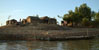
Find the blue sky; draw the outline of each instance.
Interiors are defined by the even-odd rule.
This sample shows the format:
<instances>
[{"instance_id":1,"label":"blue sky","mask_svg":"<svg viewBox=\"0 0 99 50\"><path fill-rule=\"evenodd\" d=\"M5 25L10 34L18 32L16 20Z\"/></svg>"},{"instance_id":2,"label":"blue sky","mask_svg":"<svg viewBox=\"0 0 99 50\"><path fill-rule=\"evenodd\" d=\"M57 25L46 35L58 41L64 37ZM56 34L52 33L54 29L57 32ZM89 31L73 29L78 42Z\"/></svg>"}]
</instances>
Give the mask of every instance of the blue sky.
<instances>
[{"instance_id":1,"label":"blue sky","mask_svg":"<svg viewBox=\"0 0 99 50\"><path fill-rule=\"evenodd\" d=\"M6 20L8 20L8 16L12 16L11 17L10 19L14 19L12 18L19 20L21 18L22 19L27 17L28 16L32 16L37 14L42 17L43 16L47 16L51 17L56 18L59 23L62 19L58 18L57 15L63 16L64 14L68 13L69 10L74 10L77 5L78 7L82 4L85 3L93 10L91 11L95 11L98 12L99 10L99 5L98 7L99 3L99 0L0 0L0 26L2 22L2 25L5 25Z\"/></svg>"}]
</instances>

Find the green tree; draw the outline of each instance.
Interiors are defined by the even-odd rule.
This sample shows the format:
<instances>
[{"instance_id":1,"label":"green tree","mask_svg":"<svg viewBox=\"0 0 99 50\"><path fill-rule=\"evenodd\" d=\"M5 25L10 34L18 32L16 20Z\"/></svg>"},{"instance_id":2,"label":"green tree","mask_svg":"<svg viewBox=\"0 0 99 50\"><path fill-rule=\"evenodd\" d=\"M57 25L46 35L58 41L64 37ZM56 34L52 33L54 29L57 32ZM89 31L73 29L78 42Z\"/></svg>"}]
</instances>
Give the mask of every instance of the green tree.
<instances>
[{"instance_id":1,"label":"green tree","mask_svg":"<svg viewBox=\"0 0 99 50\"><path fill-rule=\"evenodd\" d=\"M93 11L91 13L91 18L94 22L96 14L96 13L97 12Z\"/></svg>"},{"instance_id":2,"label":"green tree","mask_svg":"<svg viewBox=\"0 0 99 50\"><path fill-rule=\"evenodd\" d=\"M97 13L96 14L95 19L95 23L96 27L99 27L99 12Z\"/></svg>"},{"instance_id":3,"label":"green tree","mask_svg":"<svg viewBox=\"0 0 99 50\"><path fill-rule=\"evenodd\" d=\"M81 20L81 19L79 14L74 12L73 12L71 9L67 15L66 13L63 17L63 20L67 21L67 23L72 23L72 26L77 25Z\"/></svg>"},{"instance_id":4,"label":"green tree","mask_svg":"<svg viewBox=\"0 0 99 50\"><path fill-rule=\"evenodd\" d=\"M72 27L73 26L75 18L74 17L74 12L71 10L67 12L70 14L68 14L68 18L66 19L70 20L69 23L72 23Z\"/></svg>"},{"instance_id":5,"label":"green tree","mask_svg":"<svg viewBox=\"0 0 99 50\"><path fill-rule=\"evenodd\" d=\"M75 13L79 13L79 8L77 7L75 7Z\"/></svg>"},{"instance_id":6,"label":"green tree","mask_svg":"<svg viewBox=\"0 0 99 50\"><path fill-rule=\"evenodd\" d=\"M68 11L68 14L66 14L63 16L63 20L67 21L68 23L72 23L72 27L73 26L75 25L75 26L81 23L83 23L83 25L88 26L88 23L91 22L91 19L94 19L96 13L93 11L91 11L91 8L86 5L88 4L83 3L85 4L80 5L80 7L75 7L74 13L72 10ZM97 14L97 16L98 16L98 15Z\"/></svg>"},{"instance_id":7,"label":"green tree","mask_svg":"<svg viewBox=\"0 0 99 50\"><path fill-rule=\"evenodd\" d=\"M85 4L80 5L79 10L79 14L83 15L82 16L82 18L89 18L87 19L91 20L91 8L86 5L88 4L83 3Z\"/></svg>"},{"instance_id":8,"label":"green tree","mask_svg":"<svg viewBox=\"0 0 99 50\"><path fill-rule=\"evenodd\" d=\"M99 20L99 11L97 14L96 12L95 20Z\"/></svg>"},{"instance_id":9,"label":"green tree","mask_svg":"<svg viewBox=\"0 0 99 50\"><path fill-rule=\"evenodd\" d=\"M79 12L79 7L75 7L75 21L76 23L80 23L82 20L82 16Z\"/></svg>"},{"instance_id":10,"label":"green tree","mask_svg":"<svg viewBox=\"0 0 99 50\"><path fill-rule=\"evenodd\" d=\"M66 21L68 22L66 23L70 23L71 19L71 17L69 17L69 14L65 14L63 17L63 20Z\"/></svg>"},{"instance_id":11,"label":"green tree","mask_svg":"<svg viewBox=\"0 0 99 50\"><path fill-rule=\"evenodd\" d=\"M90 24L90 22L88 18L83 18L82 21L82 25L85 26L89 26Z\"/></svg>"},{"instance_id":12,"label":"green tree","mask_svg":"<svg viewBox=\"0 0 99 50\"><path fill-rule=\"evenodd\" d=\"M38 13L36 16L37 17L39 17Z\"/></svg>"}]
</instances>

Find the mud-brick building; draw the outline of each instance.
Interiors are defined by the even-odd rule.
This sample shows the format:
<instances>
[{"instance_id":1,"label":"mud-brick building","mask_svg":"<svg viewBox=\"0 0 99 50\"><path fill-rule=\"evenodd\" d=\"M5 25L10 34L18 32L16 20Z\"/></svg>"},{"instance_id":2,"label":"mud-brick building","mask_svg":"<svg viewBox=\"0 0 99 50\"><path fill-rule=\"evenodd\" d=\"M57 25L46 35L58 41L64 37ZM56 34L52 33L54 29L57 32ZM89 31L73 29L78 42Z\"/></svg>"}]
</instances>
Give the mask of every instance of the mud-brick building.
<instances>
[{"instance_id":1,"label":"mud-brick building","mask_svg":"<svg viewBox=\"0 0 99 50\"><path fill-rule=\"evenodd\" d=\"M24 18L22 21L22 24L26 24L27 22L26 18L25 20Z\"/></svg>"},{"instance_id":2,"label":"mud-brick building","mask_svg":"<svg viewBox=\"0 0 99 50\"><path fill-rule=\"evenodd\" d=\"M33 24L40 23L41 22L40 18L35 16L28 16L26 20L27 23L35 23Z\"/></svg>"},{"instance_id":3,"label":"mud-brick building","mask_svg":"<svg viewBox=\"0 0 99 50\"><path fill-rule=\"evenodd\" d=\"M49 24L57 24L57 22L55 18L49 18L48 23Z\"/></svg>"},{"instance_id":4,"label":"mud-brick building","mask_svg":"<svg viewBox=\"0 0 99 50\"><path fill-rule=\"evenodd\" d=\"M40 18L41 22L42 23L44 23L48 24L48 20L50 19L46 16Z\"/></svg>"},{"instance_id":5,"label":"mud-brick building","mask_svg":"<svg viewBox=\"0 0 99 50\"><path fill-rule=\"evenodd\" d=\"M52 24L57 24L57 22L55 18L50 18L46 16L39 18L41 19L41 23Z\"/></svg>"},{"instance_id":6,"label":"mud-brick building","mask_svg":"<svg viewBox=\"0 0 99 50\"><path fill-rule=\"evenodd\" d=\"M46 16L40 18L35 16L28 16L27 18L22 20L23 25L24 24L29 23L35 24L39 23L40 25L40 23L47 24L57 24L57 22L55 18L50 18Z\"/></svg>"},{"instance_id":7,"label":"mud-brick building","mask_svg":"<svg viewBox=\"0 0 99 50\"><path fill-rule=\"evenodd\" d=\"M17 20L14 19L6 21L6 25L16 25L17 24Z\"/></svg>"},{"instance_id":8,"label":"mud-brick building","mask_svg":"<svg viewBox=\"0 0 99 50\"><path fill-rule=\"evenodd\" d=\"M40 23L45 24L57 24L57 22L55 18L50 18L46 16L40 18L36 16L28 16L27 18L22 20L22 22L20 19L20 22L16 22L18 21L14 19L10 20L9 19L6 23L6 25L17 25L30 24L42 24Z\"/></svg>"},{"instance_id":9,"label":"mud-brick building","mask_svg":"<svg viewBox=\"0 0 99 50\"><path fill-rule=\"evenodd\" d=\"M61 21L61 26L67 26L67 21Z\"/></svg>"}]
</instances>

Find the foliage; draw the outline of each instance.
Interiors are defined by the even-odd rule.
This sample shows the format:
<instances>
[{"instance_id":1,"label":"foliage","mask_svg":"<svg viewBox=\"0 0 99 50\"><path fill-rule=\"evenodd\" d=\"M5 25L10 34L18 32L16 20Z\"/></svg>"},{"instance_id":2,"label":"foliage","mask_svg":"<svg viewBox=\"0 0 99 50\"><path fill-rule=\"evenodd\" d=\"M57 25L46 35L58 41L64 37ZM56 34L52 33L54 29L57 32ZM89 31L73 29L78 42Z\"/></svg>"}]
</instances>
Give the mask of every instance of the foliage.
<instances>
[{"instance_id":1,"label":"foliage","mask_svg":"<svg viewBox=\"0 0 99 50\"><path fill-rule=\"evenodd\" d=\"M84 18L85 17L89 19L90 21L91 19L91 8L86 5L88 4L83 3L85 4L82 4L79 8L79 12L82 16Z\"/></svg>"},{"instance_id":2,"label":"foliage","mask_svg":"<svg viewBox=\"0 0 99 50\"><path fill-rule=\"evenodd\" d=\"M96 12L95 20L98 21L99 21L99 11L97 14Z\"/></svg>"},{"instance_id":3,"label":"foliage","mask_svg":"<svg viewBox=\"0 0 99 50\"><path fill-rule=\"evenodd\" d=\"M64 14L63 19L63 20L67 21L68 25L70 23L72 23L72 26L77 26L78 24L78 27L80 23L82 27L83 26L97 26L95 27L99 26L99 11L98 13L94 11L91 11L91 8L86 5L88 4L83 3L85 4L80 5L80 7L75 7L74 13L72 10L68 11L68 14Z\"/></svg>"},{"instance_id":4,"label":"foliage","mask_svg":"<svg viewBox=\"0 0 99 50\"><path fill-rule=\"evenodd\" d=\"M97 13L93 11L91 11L91 8L86 5L88 4L83 3L85 4L80 5L80 7L75 7L74 13L72 10L68 11L68 14L64 14L63 19L64 20L68 22L66 23L71 23L71 21L74 26L73 22L74 23L75 23L76 26L81 23L82 23L83 26L95 25L94 24L92 21L92 19L96 21L95 22L96 24L99 20L99 12ZM90 23L91 23L91 24L90 25Z\"/></svg>"},{"instance_id":5,"label":"foliage","mask_svg":"<svg viewBox=\"0 0 99 50\"><path fill-rule=\"evenodd\" d=\"M82 21L82 25L85 26L89 26L90 24L90 22L88 18L83 18Z\"/></svg>"},{"instance_id":6,"label":"foliage","mask_svg":"<svg viewBox=\"0 0 99 50\"><path fill-rule=\"evenodd\" d=\"M63 18L63 20L67 21L67 23L70 23L71 19L71 16L70 18L68 14L65 14Z\"/></svg>"}]
</instances>

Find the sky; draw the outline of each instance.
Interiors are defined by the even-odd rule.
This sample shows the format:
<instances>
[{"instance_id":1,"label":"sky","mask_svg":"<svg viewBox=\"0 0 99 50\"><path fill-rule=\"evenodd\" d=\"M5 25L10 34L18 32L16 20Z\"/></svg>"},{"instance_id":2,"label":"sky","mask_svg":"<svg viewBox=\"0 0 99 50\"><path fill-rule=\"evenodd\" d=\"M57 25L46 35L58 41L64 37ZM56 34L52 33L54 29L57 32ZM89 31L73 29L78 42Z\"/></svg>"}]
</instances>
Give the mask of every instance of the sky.
<instances>
[{"instance_id":1,"label":"sky","mask_svg":"<svg viewBox=\"0 0 99 50\"><path fill-rule=\"evenodd\" d=\"M68 13L69 10L74 10L77 5L78 8L81 4L85 3L90 7L92 11L94 11L98 12L99 10L99 5L98 7L99 3L99 0L0 0L0 26L3 25L5 25L7 20L8 20L8 17L11 16L10 19L15 19L19 21L19 19L26 19L27 15L28 16L38 15L37 14L41 17L46 16L48 16L52 18L56 18L59 23L61 23L59 22L63 19L57 17L57 15L63 16L64 14Z\"/></svg>"}]
</instances>

